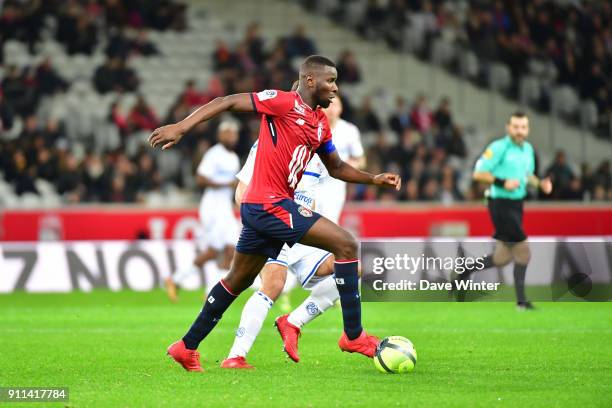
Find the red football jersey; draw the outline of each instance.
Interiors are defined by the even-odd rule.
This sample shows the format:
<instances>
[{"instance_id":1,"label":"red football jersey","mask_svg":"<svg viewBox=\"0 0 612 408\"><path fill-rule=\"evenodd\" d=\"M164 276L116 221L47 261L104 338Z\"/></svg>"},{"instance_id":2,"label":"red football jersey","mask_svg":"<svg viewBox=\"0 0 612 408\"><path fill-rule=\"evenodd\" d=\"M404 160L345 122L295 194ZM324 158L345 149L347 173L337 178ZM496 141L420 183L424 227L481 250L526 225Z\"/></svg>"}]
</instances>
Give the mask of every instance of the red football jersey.
<instances>
[{"instance_id":1,"label":"red football jersey","mask_svg":"<svg viewBox=\"0 0 612 408\"><path fill-rule=\"evenodd\" d=\"M296 92L287 92L276 90L267 90L250 94L255 111L262 115L258 144L253 176L243 199L243 203L272 203L285 198L293 199L295 189L301 178L303 172L315 151L320 148L327 153L335 150L331 138L331 130L326 116L320 107L314 110L303 102L301 96Z\"/></svg>"}]
</instances>

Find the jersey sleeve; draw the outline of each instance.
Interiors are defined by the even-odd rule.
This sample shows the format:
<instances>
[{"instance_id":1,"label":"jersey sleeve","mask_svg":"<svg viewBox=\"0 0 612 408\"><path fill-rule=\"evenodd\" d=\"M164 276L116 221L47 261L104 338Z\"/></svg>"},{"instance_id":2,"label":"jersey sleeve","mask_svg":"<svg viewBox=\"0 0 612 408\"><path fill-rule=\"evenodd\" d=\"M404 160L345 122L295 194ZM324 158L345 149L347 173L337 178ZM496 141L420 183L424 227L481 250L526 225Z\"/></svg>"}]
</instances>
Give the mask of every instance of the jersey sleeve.
<instances>
[{"instance_id":1,"label":"jersey sleeve","mask_svg":"<svg viewBox=\"0 0 612 408\"><path fill-rule=\"evenodd\" d=\"M196 171L198 175L208 178L212 178L215 174L215 167L214 158L211 150L209 149L204 155L201 161L198 166Z\"/></svg>"},{"instance_id":2,"label":"jersey sleeve","mask_svg":"<svg viewBox=\"0 0 612 408\"><path fill-rule=\"evenodd\" d=\"M487 146L487 147L476 163L474 170L478 172L492 172L500 161L503 153L501 143L493 142Z\"/></svg>"},{"instance_id":3,"label":"jersey sleeve","mask_svg":"<svg viewBox=\"0 0 612 408\"><path fill-rule=\"evenodd\" d=\"M319 154L327 154L331 153L336 150L336 148L332 140L332 134L330 126L326 116L322 113L322 124L323 124L322 128L321 145L317 148L316 153Z\"/></svg>"},{"instance_id":4,"label":"jersey sleeve","mask_svg":"<svg viewBox=\"0 0 612 408\"><path fill-rule=\"evenodd\" d=\"M248 185L250 182L254 171L254 167L257 151L257 147L258 143L256 141L251 148L249 154L245 163L241 170L236 174L236 178L243 183Z\"/></svg>"},{"instance_id":5,"label":"jersey sleeve","mask_svg":"<svg viewBox=\"0 0 612 408\"><path fill-rule=\"evenodd\" d=\"M287 113L293 108L295 101L295 97L291 92L287 92L276 90L265 90L260 92L250 94L253 107L256 113L274 116L281 116Z\"/></svg>"}]
</instances>

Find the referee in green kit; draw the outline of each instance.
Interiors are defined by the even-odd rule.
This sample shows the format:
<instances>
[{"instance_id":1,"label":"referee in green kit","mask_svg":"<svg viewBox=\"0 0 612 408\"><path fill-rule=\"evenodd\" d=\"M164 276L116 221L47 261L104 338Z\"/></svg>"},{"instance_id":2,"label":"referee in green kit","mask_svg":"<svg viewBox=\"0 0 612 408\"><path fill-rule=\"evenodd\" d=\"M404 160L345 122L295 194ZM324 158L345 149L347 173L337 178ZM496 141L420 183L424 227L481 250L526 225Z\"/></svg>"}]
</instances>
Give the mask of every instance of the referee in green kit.
<instances>
[{"instance_id":1,"label":"referee in green kit","mask_svg":"<svg viewBox=\"0 0 612 408\"><path fill-rule=\"evenodd\" d=\"M523 202L527 192L528 184L539 188L547 195L552 191L552 182L547 178L540 180L534 173L535 160L533 146L526 140L529 133L529 118L522 112L514 112L506 125L507 135L490 143L475 165L472 179L490 185L488 204L489 213L495 228L493 238L497 241L494 253L484 257L484 268L471 268L462 274L460 279L466 279L473 272L493 267L502 267L514 260L514 277L518 310L535 309L525 296L525 275L531 252L523 228Z\"/></svg>"}]
</instances>

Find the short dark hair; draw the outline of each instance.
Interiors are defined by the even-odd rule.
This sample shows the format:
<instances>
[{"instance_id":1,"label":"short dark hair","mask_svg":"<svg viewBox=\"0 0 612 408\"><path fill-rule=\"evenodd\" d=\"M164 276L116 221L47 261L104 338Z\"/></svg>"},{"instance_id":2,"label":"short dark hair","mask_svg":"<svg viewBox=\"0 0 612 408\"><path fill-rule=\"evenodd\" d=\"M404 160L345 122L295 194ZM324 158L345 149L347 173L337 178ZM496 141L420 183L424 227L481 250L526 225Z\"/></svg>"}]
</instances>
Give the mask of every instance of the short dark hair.
<instances>
[{"instance_id":1,"label":"short dark hair","mask_svg":"<svg viewBox=\"0 0 612 408\"><path fill-rule=\"evenodd\" d=\"M513 112L511 116L510 115L510 119L514 117L515 118L526 118L528 117L526 113L524 111L516 110L518 111Z\"/></svg>"},{"instance_id":2,"label":"short dark hair","mask_svg":"<svg viewBox=\"0 0 612 408\"><path fill-rule=\"evenodd\" d=\"M311 55L306 58L302 64L302 68L308 67L319 66L329 66L335 68L336 68L336 66L334 62L328 58L320 55Z\"/></svg>"}]
</instances>

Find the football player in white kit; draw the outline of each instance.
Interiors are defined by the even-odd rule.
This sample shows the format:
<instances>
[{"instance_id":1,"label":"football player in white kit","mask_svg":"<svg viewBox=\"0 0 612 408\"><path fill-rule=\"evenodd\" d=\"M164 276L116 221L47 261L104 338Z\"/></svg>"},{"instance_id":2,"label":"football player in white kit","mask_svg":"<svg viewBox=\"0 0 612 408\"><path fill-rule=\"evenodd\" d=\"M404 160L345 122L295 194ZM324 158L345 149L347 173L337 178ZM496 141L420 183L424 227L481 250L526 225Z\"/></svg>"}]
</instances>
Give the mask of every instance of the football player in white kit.
<instances>
[{"instance_id":1,"label":"football player in white kit","mask_svg":"<svg viewBox=\"0 0 612 408\"><path fill-rule=\"evenodd\" d=\"M275 324L283 340L285 353L295 362L299 361L297 341L303 326L331 307L339 296L332 276L334 269L334 255L321 249L298 244L290 248L285 244L277 259L269 259L260 274L262 284L259 290L252 295L244 306L240 322L233 345L227 358L220 365L224 368L254 368L245 360L274 302L282 292L286 279L287 268L293 273L302 287L312 292L293 312L277 318ZM332 200L345 200L346 189L340 190L343 196L321 189L332 179L318 156L314 155L309 163L295 192L294 200L303 207L305 211L315 210L337 224L342 207L327 203ZM358 132L356 142L359 146L355 148L353 134L346 135L333 133L332 114L338 119L341 113L339 98L335 98L326 111L332 127L334 143L345 148L337 147L339 152L363 153ZM236 202L240 203L242 195L251 179L257 148L257 141L253 146L244 167L236 176L240 182L236 191ZM360 160L361 156L348 156L356 162Z\"/></svg>"},{"instance_id":2,"label":"football player in white kit","mask_svg":"<svg viewBox=\"0 0 612 408\"><path fill-rule=\"evenodd\" d=\"M361 169L365 167L365 158L359 130L355 125L341 118L343 106L340 97L336 97L329 107L325 109L333 136L333 141L342 160L350 164L354 167ZM336 223L338 223L346 198L346 182L329 176L324 183L319 184L317 192L317 212Z\"/></svg>"},{"instance_id":3,"label":"football player in white kit","mask_svg":"<svg viewBox=\"0 0 612 408\"><path fill-rule=\"evenodd\" d=\"M206 189L201 199L199 209L199 216L202 226L202 235L199 240L200 251L193 263L177 271L171 276L165 279L166 292L171 301L175 302L177 298L177 287L191 275L198 273L205 263L211 260L222 258L218 263L219 270L229 269L234 250L240 231L240 227L233 211L233 201L234 189L237 184L235 176L240 168L240 162L236 153L232 150L238 141L239 129L235 122L226 120L221 122L218 128L217 135L218 142L205 153L197 169L197 185Z\"/></svg>"}]
</instances>

